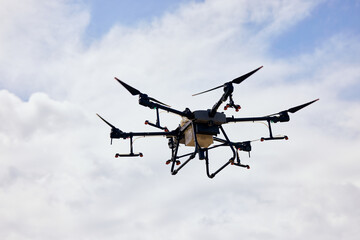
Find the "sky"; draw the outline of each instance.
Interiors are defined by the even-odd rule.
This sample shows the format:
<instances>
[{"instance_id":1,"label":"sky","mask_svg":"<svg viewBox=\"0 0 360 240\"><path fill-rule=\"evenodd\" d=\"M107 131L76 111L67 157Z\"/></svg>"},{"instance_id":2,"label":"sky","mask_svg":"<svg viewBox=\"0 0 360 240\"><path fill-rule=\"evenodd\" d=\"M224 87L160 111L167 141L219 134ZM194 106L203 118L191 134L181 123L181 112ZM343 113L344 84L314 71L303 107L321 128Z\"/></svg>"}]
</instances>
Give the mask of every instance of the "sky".
<instances>
[{"instance_id":1,"label":"sky","mask_svg":"<svg viewBox=\"0 0 360 240\"><path fill-rule=\"evenodd\" d=\"M126 1L69 0L47 1L24 0L14 1L2 0L0 11L0 182L0 239L220 239L359 239L360 165L360 94L360 2L355 0L271 1L260 0L156 1ZM144 153L144 158L114 158L115 153L129 151L129 141L116 139L110 146L109 127L96 117L96 112L123 131L155 131L144 124L145 120L155 121L155 112L139 105L137 100L114 80L114 76L181 111L187 107L194 111L211 108L221 95L221 89L192 98L193 94L222 84L261 66L265 67L235 88L233 99L243 107L239 112L228 110L225 114L236 117L265 116L319 98L318 102L290 116L290 122L273 124L274 135L289 135L289 141L252 142L251 159L244 152L240 155L242 162L251 166L249 170L230 165L212 179L207 178L204 162L195 158L175 176L171 176L169 167L164 163L171 157L165 137L138 138L134 143L134 151ZM267 127L258 123L227 124L224 128L232 141L256 140L267 135ZM231 150L224 148L210 153L210 166L213 171L231 158ZM175 129L181 120L177 115L160 112L161 122L170 129ZM182 147L181 152L189 152L192 148Z\"/></svg>"}]
</instances>

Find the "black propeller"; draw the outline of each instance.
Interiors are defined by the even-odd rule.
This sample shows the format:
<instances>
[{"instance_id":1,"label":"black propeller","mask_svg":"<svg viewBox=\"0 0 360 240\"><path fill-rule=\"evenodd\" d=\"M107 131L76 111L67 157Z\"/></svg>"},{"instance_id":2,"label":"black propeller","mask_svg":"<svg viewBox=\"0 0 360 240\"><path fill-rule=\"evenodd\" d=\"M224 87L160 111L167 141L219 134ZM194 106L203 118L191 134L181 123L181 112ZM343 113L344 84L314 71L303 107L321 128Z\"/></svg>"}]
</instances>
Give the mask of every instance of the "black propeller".
<instances>
[{"instance_id":1,"label":"black propeller","mask_svg":"<svg viewBox=\"0 0 360 240\"><path fill-rule=\"evenodd\" d=\"M111 124L103 118L98 114L96 112L96 115L108 125L112 128L114 129L118 129L116 127Z\"/></svg>"},{"instance_id":2,"label":"black propeller","mask_svg":"<svg viewBox=\"0 0 360 240\"><path fill-rule=\"evenodd\" d=\"M295 107L293 107L287 110L287 112L294 113L311 104L319 100L320 99L316 99L314 100L309 102Z\"/></svg>"},{"instance_id":3,"label":"black propeller","mask_svg":"<svg viewBox=\"0 0 360 240\"><path fill-rule=\"evenodd\" d=\"M112 139L115 138L121 138L123 133L120 129L116 128L115 126L111 124L103 118L98 114L95 114L108 125L111 127L111 131L110 135L111 141L112 144Z\"/></svg>"},{"instance_id":4,"label":"black propeller","mask_svg":"<svg viewBox=\"0 0 360 240\"><path fill-rule=\"evenodd\" d=\"M170 106L162 102L151 97L148 97L146 94L142 93L138 90L134 88L122 81L115 77L115 81L116 80L124 87L134 96L136 95L140 95L140 97L146 97L150 100L158 103L162 105L170 107Z\"/></svg>"},{"instance_id":5,"label":"black propeller","mask_svg":"<svg viewBox=\"0 0 360 240\"><path fill-rule=\"evenodd\" d=\"M294 113L311 104L319 100L320 99L315 99L315 100L308 102L304 104L293 107L275 114L268 115L267 117L272 117L275 118L271 120L274 122L286 122L290 120L288 113ZM279 116L276 116L277 115Z\"/></svg>"},{"instance_id":6,"label":"black propeller","mask_svg":"<svg viewBox=\"0 0 360 240\"><path fill-rule=\"evenodd\" d=\"M234 84L238 84L242 82L256 72L262 68L263 66L260 67L250 72L239 77L234 79L231 81L219 86L202 92L191 95L194 96L199 95L201 94L212 91L219 88L224 87L229 84L236 83Z\"/></svg>"},{"instance_id":7,"label":"black propeller","mask_svg":"<svg viewBox=\"0 0 360 240\"><path fill-rule=\"evenodd\" d=\"M267 116L272 116L276 115L291 112L289 113L294 113L311 104L319 100L320 99L315 99L315 100L308 102L304 104L299 105L288 109L288 110L281 111L281 112L269 115Z\"/></svg>"}]
</instances>

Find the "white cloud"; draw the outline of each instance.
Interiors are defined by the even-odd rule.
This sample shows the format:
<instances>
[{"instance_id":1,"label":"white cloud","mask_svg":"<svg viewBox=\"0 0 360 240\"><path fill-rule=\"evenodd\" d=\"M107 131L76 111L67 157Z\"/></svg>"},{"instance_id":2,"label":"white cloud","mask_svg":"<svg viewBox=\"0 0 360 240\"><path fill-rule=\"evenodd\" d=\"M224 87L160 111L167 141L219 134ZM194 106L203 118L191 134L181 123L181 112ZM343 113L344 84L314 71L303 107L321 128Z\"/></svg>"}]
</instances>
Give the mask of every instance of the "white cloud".
<instances>
[{"instance_id":1,"label":"white cloud","mask_svg":"<svg viewBox=\"0 0 360 240\"><path fill-rule=\"evenodd\" d=\"M0 48L0 71L2 78L2 83L3 87L13 90L25 98L35 91L47 91L52 88L50 83L54 81L54 67L58 68L59 63L65 56L68 60L75 55L80 50L82 33L89 20L89 13L79 4L71 3L67 1L38 2L38 1L29 0L27 1L3 1L1 5L0 16L0 39L1 43Z\"/></svg>"},{"instance_id":2,"label":"white cloud","mask_svg":"<svg viewBox=\"0 0 360 240\"><path fill-rule=\"evenodd\" d=\"M288 239L290 235L294 238L357 239L359 216L356 206L359 196L358 158L359 154L358 101L341 98L341 89L357 84L359 60L356 56L360 48L353 36L337 36L318 47L317 51L286 59L274 59L270 57L268 39L274 38L309 14L315 5L301 1L286 2L282 1L209 1L184 5L178 11L131 29L120 25L114 26L106 36L86 49L80 44L89 16L85 6L68 2L42 3L28 1L20 6L7 1L2 15L0 41L1 51L0 85L7 90L0 90L0 147L0 206L0 238L5 239L119 239L160 238L177 239L220 238L234 239L240 236L252 239ZM212 180L206 178L204 163L195 159L176 176L171 176L165 162L170 157L165 138L135 140L135 150L144 152L144 159L113 159L114 152L128 150L128 141L117 141L109 147L108 127L95 117L96 111L124 131L149 130L143 123L144 119L154 120L155 113L138 105L137 100L111 78L116 76L137 88L181 110L188 106L193 110L211 107L222 90L192 99L190 94L222 84L261 65L266 67L236 88L233 98L244 107L239 116L269 114L320 97L320 101L292 116L292 122L274 125L274 132L289 134L289 142L253 143L252 159L247 159L242 153L243 161L251 164L252 171L229 167ZM258 138L267 132L261 124L232 125L226 126L232 139ZM212 168L229 157L230 151L225 150L213 154ZM163 122L174 129L180 118L161 114ZM14 55L22 58L9 58Z\"/></svg>"}]
</instances>

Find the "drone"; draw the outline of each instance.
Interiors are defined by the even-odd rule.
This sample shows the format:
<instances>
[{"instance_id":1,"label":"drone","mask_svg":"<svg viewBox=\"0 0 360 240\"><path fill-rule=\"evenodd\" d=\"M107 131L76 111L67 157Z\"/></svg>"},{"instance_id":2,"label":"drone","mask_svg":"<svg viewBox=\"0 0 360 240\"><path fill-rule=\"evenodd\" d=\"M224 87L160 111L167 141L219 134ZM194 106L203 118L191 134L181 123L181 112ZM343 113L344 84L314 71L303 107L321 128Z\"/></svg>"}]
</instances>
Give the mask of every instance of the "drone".
<instances>
[{"instance_id":1,"label":"drone","mask_svg":"<svg viewBox=\"0 0 360 240\"><path fill-rule=\"evenodd\" d=\"M249 117L235 118L234 116L228 117L224 113L219 111L220 106L225 103L224 110L232 108L237 112L241 109L240 105L236 104L233 99L234 84L239 84L259 70L264 66L262 66L250 72L214 88L194 94L194 96L206 93L223 87L223 93L220 99L215 103L211 109L191 111L188 107L183 111L179 111L164 103L144 93L115 77L115 80L121 84L128 92L134 96L138 96L140 105L156 110L156 121L154 124L146 119L145 124L160 130L153 132L124 132L110 123L97 113L98 117L111 127L110 138L112 143L112 139L129 139L130 143L130 153L126 154L115 153L115 157L143 157L142 152L134 153L133 147L134 137L162 136L168 138L168 146L171 151L171 158L165 162L170 166L171 175L176 175L182 168L198 155L199 160L205 160L206 169L206 173L209 178L213 178L226 167L230 165L250 169L250 166L241 163L239 155L239 151L247 152L250 157L251 145L251 141L246 141L238 142L230 140L222 125L230 123L249 122L265 122L269 133L269 137L261 137L259 141L288 140L288 136L274 136L271 124L282 122L287 122L290 120L289 113L294 113L307 106L319 100L317 99L288 109L277 113L259 117ZM231 149L232 155L228 161L227 161L215 171L211 173L209 163L209 151L220 147L226 147ZM160 124L159 109L178 115L183 119L175 130L170 130ZM179 150L180 145L194 148L191 152L186 154L180 155ZM223 137L217 137L221 133ZM179 161L184 159L184 162Z\"/></svg>"}]
</instances>

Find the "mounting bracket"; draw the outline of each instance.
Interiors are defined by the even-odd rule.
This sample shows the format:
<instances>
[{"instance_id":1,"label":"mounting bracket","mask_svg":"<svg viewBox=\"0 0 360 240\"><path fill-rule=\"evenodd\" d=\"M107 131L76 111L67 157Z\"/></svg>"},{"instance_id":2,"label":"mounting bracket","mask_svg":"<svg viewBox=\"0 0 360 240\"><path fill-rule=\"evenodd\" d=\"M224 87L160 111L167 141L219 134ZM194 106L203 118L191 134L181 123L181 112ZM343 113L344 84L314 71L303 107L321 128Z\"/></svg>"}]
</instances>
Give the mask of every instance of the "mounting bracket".
<instances>
[{"instance_id":1,"label":"mounting bracket","mask_svg":"<svg viewBox=\"0 0 360 240\"><path fill-rule=\"evenodd\" d=\"M268 123L269 135L270 136L266 138L264 137L263 137L259 140L263 141L274 140L284 140L282 139L288 140L288 136L284 135L285 136L274 137L272 131L271 124L271 120L269 119L267 121Z\"/></svg>"},{"instance_id":2,"label":"mounting bracket","mask_svg":"<svg viewBox=\"0 0 360 240\"><path fill-rule=\"evenodd\" d=\"M128 154L121 154L117 153L115 154L115 158L122 157L139 157L137 156L143 157L143 154L141 152L137 153L134 153L133 150L133 137L134 136L130 135L130 153Z\"/></svg>"},{"instance_id":3,"label":"mounting bracket","mask_svg":"<svg viewBox=\"0 0 360 240\"><path fill-rule=\"evenodd\" d=\"M155 124L150 122L150 121L147 120L145 121L145 125L149 125L154 127L165 131L166 132L168 132L169 131L167 127L164 127L160 126L159 110L159 109L160 108L154 107L156 110L156 122Z\"/></svg>"}]
</instances>

